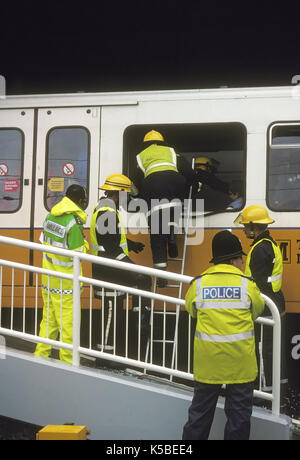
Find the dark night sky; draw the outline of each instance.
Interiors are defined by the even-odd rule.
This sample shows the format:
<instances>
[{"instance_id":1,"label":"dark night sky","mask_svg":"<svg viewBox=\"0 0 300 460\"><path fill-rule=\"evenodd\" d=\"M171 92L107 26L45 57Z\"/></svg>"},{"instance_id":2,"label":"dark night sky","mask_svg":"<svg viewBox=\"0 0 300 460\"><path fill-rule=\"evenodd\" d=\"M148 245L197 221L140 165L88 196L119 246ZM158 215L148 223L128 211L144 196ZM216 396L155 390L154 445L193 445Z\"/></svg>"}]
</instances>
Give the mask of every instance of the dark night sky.
<instances>
[{"instance_id":1,"label":"dark night sky","mask_svg":"<svg viewBox=\"0 0 300 460\"><path fill-rule=\"evenodd\" d=\"M0 72L6 79L8 94L86 91L104 91L158 89L210 88L221 86L289 85L293 75L300 74L300 7L286 2L268 2L265 7L263 2L239 2L239 6L223 1L135 0L86 2L35 2L29 1L14 3L6 1L0 12L1 22L0 32L1 48Z\"/></svg>"}]
</instances>

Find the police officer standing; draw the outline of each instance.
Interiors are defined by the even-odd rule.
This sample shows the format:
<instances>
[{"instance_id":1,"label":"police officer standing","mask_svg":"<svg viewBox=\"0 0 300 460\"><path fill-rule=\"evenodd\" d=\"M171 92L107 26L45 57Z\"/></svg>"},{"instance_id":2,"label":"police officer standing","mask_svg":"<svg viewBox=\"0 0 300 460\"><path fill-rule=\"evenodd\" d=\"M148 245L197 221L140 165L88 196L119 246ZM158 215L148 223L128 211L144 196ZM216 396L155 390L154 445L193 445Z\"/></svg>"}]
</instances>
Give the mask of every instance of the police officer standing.
<instances>
[{"instance_id":1,"label":"police officer standing","mask_svg":"<svg viewBox=\"0 0 300 460\"><path fill-rule=\"evenodd\" d=\"M194 341L194 377L195 381L193 402L190 407L188 420L183 429L183 440L201 440L208 439L218 398L222 384L226 384L225 412L227 419L224 435L225 440L244 440L249 439L250 431L250 420L252 412L254 382L258 372L255 352L254 321L263 312L264 302L255 283L243 274L242 267L244 254L239 239L229 231L225 230L216 234L212 242L212 251L213 257L211 261L214 265L192 281L191 285L186 295L186 309L192 317L197 319Z\"/></svg>"}]
</instances>

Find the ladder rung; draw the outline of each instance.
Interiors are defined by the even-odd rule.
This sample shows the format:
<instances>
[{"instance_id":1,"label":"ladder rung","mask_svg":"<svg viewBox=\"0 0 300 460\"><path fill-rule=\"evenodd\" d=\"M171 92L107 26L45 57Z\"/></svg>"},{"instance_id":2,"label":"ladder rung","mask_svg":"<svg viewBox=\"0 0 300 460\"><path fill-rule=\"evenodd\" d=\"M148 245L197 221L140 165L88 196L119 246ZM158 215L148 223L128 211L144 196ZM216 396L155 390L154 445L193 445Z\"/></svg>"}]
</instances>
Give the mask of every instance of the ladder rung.
<instances>
[{"instance_id":1,"label":"ladder rung","mask_svg":"<svg viewBox=\"0 0 300 460\"><path fill-rule=\"evenodd\" d=\"M180 283L179 285L175 284L176 285L168 284L167 283L166 288L179 288L180 287Z\"/></svg>"},{"instance_id":2,"label":"ladder rung","mask_svg":"<svg viewBox=\"0 0 300 460\"><path fill-rule=\"evenodd\" d=\"M183 261L183 258L169 258L168 261L172 262L173 261L177 262L178 261Z\"/></svg>"}]
</instances>

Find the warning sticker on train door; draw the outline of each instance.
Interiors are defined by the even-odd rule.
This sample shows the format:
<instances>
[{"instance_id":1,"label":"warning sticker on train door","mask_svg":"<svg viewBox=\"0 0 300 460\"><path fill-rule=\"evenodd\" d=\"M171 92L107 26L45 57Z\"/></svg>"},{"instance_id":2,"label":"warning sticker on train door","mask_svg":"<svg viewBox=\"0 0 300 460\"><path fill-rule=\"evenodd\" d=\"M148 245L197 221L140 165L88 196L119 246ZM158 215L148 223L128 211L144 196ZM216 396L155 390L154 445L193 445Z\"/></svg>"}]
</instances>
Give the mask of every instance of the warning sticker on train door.
<instances>
[{"instance_id":1,"label":"warning sticker on train door","mask_svg":"<svg viewBox=\"0 0 300 460\"><path fill-rule=\"evenodd\" d=\"M6 164L2 163L0 163L0 176L6 176L8 173L8 166Z\"/></svg>"},{"instance_id":2,"label":"warning sticker on train door","mask_svg":"<svg viewBox=\"0 0 300 460\"><path fill-rule=\"evenodd\" d=\"M48 182L48 187L51 192L63 192L64 190L64 183L65 179L63 178L52 177Z\"/></svg>"},{"instance_id":3,"label":"warning sticker on train door","mask_svg":"<svg viewBox=\"0 0 300 460\"><path fill-rule=\"evenodd\" d=\"M65 163L64 164L62 170L63 174L67 176L72 176L75 172L75 165L73 163L69 162Z\"/></svg>"}]
</instances>

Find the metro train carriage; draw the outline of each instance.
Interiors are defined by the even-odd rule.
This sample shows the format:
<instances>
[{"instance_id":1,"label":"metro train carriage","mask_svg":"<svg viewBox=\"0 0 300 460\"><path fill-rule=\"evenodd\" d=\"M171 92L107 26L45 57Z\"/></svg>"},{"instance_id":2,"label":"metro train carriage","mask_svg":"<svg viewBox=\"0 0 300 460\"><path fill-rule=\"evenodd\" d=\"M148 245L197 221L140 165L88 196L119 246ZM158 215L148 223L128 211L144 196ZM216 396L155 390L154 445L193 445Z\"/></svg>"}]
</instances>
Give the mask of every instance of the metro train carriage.
<instances>
[{"instance_id":1,"label":"metro train carriage","mask_svg":"<svg viewBox=\"0 0 300 460\"><path fill-rule=\"evenodd\" d=\"M186 90L109 93L87 93L48 95L8 96L0 99L0 197L1 235L38 242L45 217L53 205L61 199L69 185L75 183L83 185L88 191L87 223L85 231L88 236L92 212L99 196L98 188L109 174L122 173L131 177L136 163L136 155L141 149L143 137L147 131L154 129L162 133L170 146L192 163L193 159L200 156L212 158L218 162L217 176L226 182L239 181L242 185L242 204L239 210L225 209L208 212L204 219L204 235L202 243L187 245L184 275L197 276L208 266L211 255L211 241L215 233L222 229L231 229L241 240L245 252L249 251L251 241L247 240L242 230L234 225L234 221L243 207L255 204L266 206L275 223L270 226L271 234L281 247L284 264L283 290L286 300L286 308L290 324L290 335L296 345L299 334L300 293L298 287L300 256L300 122L299 86L290 87ZM153 266L148 233L129 229L128 233L131 238L145 243L145 250L140 255L131 255L137 264ZM41 254L34 256L31 251L10 248L6 254L2 245L0 257L41 266ZM23 275L16 271L14 280L20 291L16 290L14 301L16 306L22 306ZM28 274L26 280L28 300L26 306L31 307L36 287L34 277ZM11 300L5 293L5 287L2 296L3 307L10 306ZM82 307L89 304L89 293L83 293ZM168 270L178 272L178 264L170 261ZM91 268L85 264L84 272L88 277L91 273ZM178 235L180 249L184 236ZM11 281L8 277L3 283L9 285Z\"/></svg>"}]
</instances>

